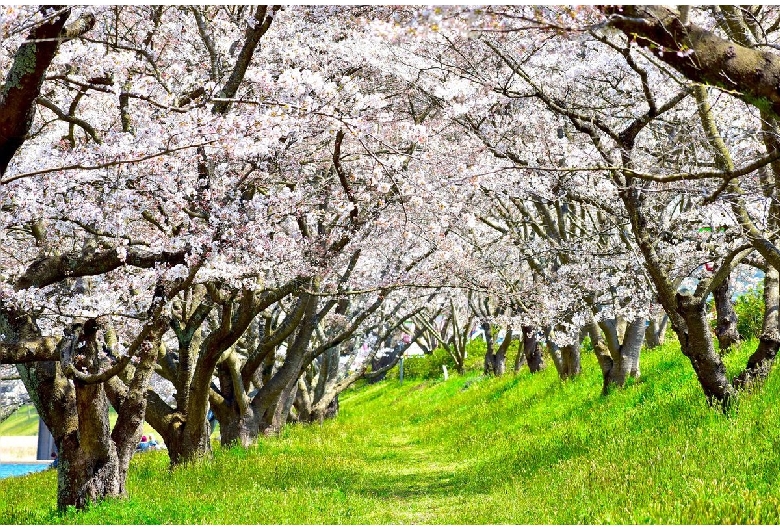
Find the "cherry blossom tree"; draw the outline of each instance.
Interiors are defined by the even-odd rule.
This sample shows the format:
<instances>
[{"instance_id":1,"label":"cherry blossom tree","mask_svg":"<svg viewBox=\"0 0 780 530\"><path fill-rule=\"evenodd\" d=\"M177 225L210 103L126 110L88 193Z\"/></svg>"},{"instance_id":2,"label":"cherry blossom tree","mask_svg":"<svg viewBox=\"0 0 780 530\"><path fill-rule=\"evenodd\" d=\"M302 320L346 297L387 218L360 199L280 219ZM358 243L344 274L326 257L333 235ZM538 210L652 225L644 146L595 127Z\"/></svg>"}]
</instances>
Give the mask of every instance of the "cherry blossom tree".
<instances>
[{"instance_id":1,"label":"cherry blossom tree","mask_svg":"<svg viewBox=\"0 0 780 530\"><path fill-rule=\"evenodd\" d=\"M741 153L747 160L741 167L724 165L722 152L715 151L714 161L709 163L719 171L700 170L702 160L660 157L655 150L644 147L642 131L658 127L658 117L684 102L687 92L673 92L664 103L655 100L668 72L658 67L653 58L648 56L634 58L630 43L621 44L606 37L595 36L597 40L621 53L626 65L641 85L644 101L635 103L633 107L646 113L626 120L624 125L612 125L616 115L610 117L592 114L586 119L571 103L536 85L534 94L548 109L566 117L577 131L588 137L605 165L611 168L614 185L631 222L632 231L658 295L681 342L683 353L690 358L707 398L726 405L735 393L718 355L714 352L705 309L705 299L754 248L761 248L762 255L773 256L773 245L756 226L756 209L763 201L742 188L738 179L773 162L774 153L761 154L755 143L746 143ZM697 223L713 209L728 207L733 215L732 226L742 228L745 238L734 237L740 232L708 238L707 244L688 250L675 237L673 249L679 254L676 260L689 271L695 271L696 283L692 293L676 292L674 275L668 266L674 262L663 247L663 232L651 217L653 211L665 211L657 199L666 195L657 192L674 187L672 183L694 179L703 187L701 194L686 194L688 203L679 218ZM700 89L691 89L697 104L694 111L682 106L678 110L700 117L703 132L696 132L704 152L711 152L718 136L710 113ZM521 77L534 87L534 79L503 43L495 40L487 45ZM777 349L776 337L764 335L755 355L770 360ZM652 172L635 170L640 166L662 168ZM725 204L721 199L721 191L728 191L731 195ZM752 369L749 365L745 373L736 379L742 382ZM704 260L712 264L708 271L702 270ZM713 258L696 257L703 250ZM673 174L664 174L662 169L679 171ZM679 48L674 51L684 56L686 50ZM691 233L681 235L690 240ZM680 81L671 76L676 85Z\"/></svg>"}]
</instances>

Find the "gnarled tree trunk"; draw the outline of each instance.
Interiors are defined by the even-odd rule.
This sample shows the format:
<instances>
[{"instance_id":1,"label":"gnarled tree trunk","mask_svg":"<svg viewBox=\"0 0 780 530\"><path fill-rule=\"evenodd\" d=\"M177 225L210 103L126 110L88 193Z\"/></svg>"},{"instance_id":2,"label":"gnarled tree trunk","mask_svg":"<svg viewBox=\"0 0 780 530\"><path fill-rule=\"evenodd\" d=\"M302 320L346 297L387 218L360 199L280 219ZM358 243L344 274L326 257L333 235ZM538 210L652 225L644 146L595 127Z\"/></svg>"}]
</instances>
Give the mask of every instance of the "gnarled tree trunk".
<instances>
[{"instance_id":1,"label":"gnarled tree trunk","mask_svg":"<svg viewBox=\"0 0 780 530\"><path fill-rule=\"evenodd\" d=\"M711 330L705 302L688 295L677 294L677 311L684 321L687 329L681 330L676 330L681 343L681 348L684 355L689 358L706 397L711 404L717 403L727 408L735 395L735 391L727 378L725 367L721 358L715 350L711 335Z\"/></svg>"},{"instance_id":2,"label":"gnarled tree trunk","mask_svg":"<svg viewBox=\"0 0 780 530\"><path fill-rule=\"evenodd\" d=\"M71 506L82 508L97 500L126 495L125 486L129 464L140 435L146 406L145 392L154 366L157 348L165 326L158 307L157 318L146 326L131 349L131 354L138 354L141 360L134 368L119 362L110 367L101 357L102 346L97 341L98 324L91 318L82 326L74 326L58 346L61 362L45 361L17 365L20 375L41 417L53 435L58 451L58 483L57 502L59 510ZM109 379L115 380L120 369L130 370L128 390L119 397L117 403L118 420L112 431L109 422L109 403L106 388Z\"/></svg>"},{"instance_id":3,"label":"gnarled tree trunk","mask_svg":"<svg viewBox=\"0 0 780 530\"><path fill-rule=\"evenodd\" d=\"M65 377L58 362L41 362L18 366L20 374L41 417L54 437L58 453L58 474L57 503L58 509L63 510L69 506L84 508L90 503L105 498L123 495L127 469L120 470L116 446L110 437L108 427L108 409L105 396L101 396L102 389L97 386L74 386L73 382Z\"/></svg>"}]
</instances>

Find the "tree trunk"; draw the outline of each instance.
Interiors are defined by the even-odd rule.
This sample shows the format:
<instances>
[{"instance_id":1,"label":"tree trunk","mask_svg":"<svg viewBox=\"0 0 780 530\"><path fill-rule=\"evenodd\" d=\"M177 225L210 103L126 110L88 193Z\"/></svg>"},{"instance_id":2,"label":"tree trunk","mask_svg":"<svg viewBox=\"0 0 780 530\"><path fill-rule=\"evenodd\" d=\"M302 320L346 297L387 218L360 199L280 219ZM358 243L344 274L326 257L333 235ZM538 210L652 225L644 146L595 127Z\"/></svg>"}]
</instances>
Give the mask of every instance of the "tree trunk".
<instances>
[{"instance_id":1,"label":"tree trunk","mask_svg":"<svg viewBox=\"0 0 780 530\"><path fill-rule=\"evenodd\" d=\"M124 495L127 466L121 469L116 446L109 433L108 404L101 385L75 385L63 376L58 362L48 362L19 365L20 374L42 418L54 437L58 453L58 473L57 504L59 511L71 506L82 509L90 503L106 498Z\"/></svg>"},{"instance_id":2,"label":"tree trunk","mask_svg":"<svg viewBox=\"0 0 780 530\"><path fill-rule=\"evenodd\" d=\"M768 266L764 278L764 290L763 294L764 304L764 314L762 326L762 334L772 335L776 333L780 332L780 275L774 267Z\"/></svg>"},{"instance_id":3,"label":"tree trunk","mask_svg":"<svg viewBox=\"0 0 780 530\"><path fill-rule=\"evenodd\" d=\"M565 380L570 378L579 374L581 370L580 357L580 345L579 340L580 336L579 334L575 343L561 347L554 341L548 339L547 343L549 351L557 371L561 380Z\"/></svg>"},{"instance_id":4,"label":"tree trunk","mask_svg":"<svg viewBox=\"0 0 780 530\"><path fill-rule=\"evenodd\" d=\"M296 398L298 381L303 369L303 364L309 342L315 325L316 315L316 304L311 296L308 302L307 315L292 344L288 347L287 356L283 364L246 404L242 412L237 402L223 405L215 404L214 410L220 422L221 443L226 446L239 443L245 448L253 444L261 434L270 435L278 433L285 424Z\"/></svg>"},{"instance_id":5,"label":"tree trunk","mask_svg":"<svg viewBox=\"0 0 780 530\"><path fill-rule=\"evenodd\" d=\"M312 421L312 407L313 405L308 385L305 379L308 375L304 374L298 381L298 390L295 402L295 406L297 413L297 421L303 423L308 423Z\"/></svg>"},{"instance_id":6,"label":"tree trunk","mask_svg":"<svg viewBox=\"0 0 780 530\"><path fill-rule=\"evenodd\" d=\"M339 408L339 404L338 395L336 395L328 404L324 409L316 408L312 416L311 421L316 421L321 424L327 419L331 419L335 418L338 414Z\"/></svg>"},{"instance_id":7,"label":"tree trunk","mask_svg":"<svg viewBox=\"0 0 780 530\"><path fill-rule=\"evenodd\" d=\"M746 388L759 383L768 376L780 346L780 314L778 310L780 303L780 276L775 268L769 266L766 271L764 282L764 303L765 309L761 335L758 347L749 359L744 370L734 379L734 386L739 389Z\"/></svg>"},{"instance_id":8,"label":"tree trunk","mask_svg":"<svg viewBox=\"0 0 780 530\"><path fill-rule=\"evenodd\" d=\"M748 388L760 382L768 376L780 346L780 275L774 267L768 266L764 278L764 289L763 296L765 309L762 326L762 333L759 339L759 345L749 359L744 370L734 379L734 386L738 389Z\"/></svg>"},{"instance_id":9,"label":"tree trunk","mask_svg":"<svg viewBox=\"0 0 780 530\"><path fill-rule=\"evenodd\" d=\"M210 436L211 428L204 414L202 427L197 428L189 423L195 420L182 413L179 409L169 406L156 393L149 391L148 396L148 402L146 420L162 437L167 448L170 461L172 467L198 459L211 453ZM225 415L219 417L221 431L225 430L229 424Z\"/></svg>"},{"instance_id":10,"label":"tree trunk","mask_svg":"<svg viewBox=\"0 0 780 530\"><path fill-rule=\"evenodd\" d=\"M290 379L287 385L277 397L275 402L272 403L266 408L259 424L258 434L261 433L266 436L278 434L286 424L288 416L294 402L297 391L297 377Z\"/></svg>"},{"instance_id":11,"label":"tree trunk","mask_svg":"<svg viewBox=\"0 0 780 530\"><path fill-rule=\"evenodd\" d=\"M371 372L365 376L369 384L373 384L383 380L385 378L390 367L394 366L398 361L399 354L402 348L402 345L396 345L391 351L386 353L380 358L374 358L371 363Z\"/></svg>"},{"instance_id":12,"label":"tree trunk","mask_svg":"<svg viewBox=\"0 0 780 530\"><path fill-rule=\"evenodd\" d=\"M734 380L734 386L738 389L746 388L758 383L767 377L780 348L780 335L776 334L772 335L762 334L758 347L748 360L746 367Z\"/></svg>"},{"instance_id":13,"label":"tree trunk","mask_svg":"<svg viewBox=\"0 0 780 530\"><path fill-rule=\"evenodd\" d=\"M557 373L561 379L564 379L565 368L564 365L564 360L561 353L561 348L554 342L548 339L547 343L547 347L550 357L552 360Z\"/></svg>"},{"instance_id":14,"label":"tree trunk","mask_svg":"<svg viewBox=\"0 0 780 530\"><path fill-rule=\"evenodd\" d=\"M493 371L496 376L502 376L506 370L506 362L507 352L513 337L513 331L510 326L506 331L503 341L495 353Z\"/></svg>"},{"instance_id":15,"label":"tree trunk","mask_svg":"<svg viewBox=\"0 0 780 530\"><path fill-rule=\"evenodd\" d=\"M728 277L720 285L713 290L717 320L715 332L719 342L720 351L723 352L740 341L740 337L737 328L737 317L731 299L731 295Z\"/></svg>"},{"instance_id":16,"label":"tree trunk","mask_svg":"<svg viewBox=\"0 0 780 530\"><path fill-rule=\"evenodd\" d=\"M587 328L588 333L591 339L595 354L602 373L603 382L602 389L602 395L607 395L611 381L611 374L614 362L609 349L602 339L598 323L593 317Z\"/></svg>"},{"instance_id":17,"label":"tree trunk","mask_svg":"<svg viewBox=\"0 0 780 530\"><path fill-rule=\"evenodd\" d=\"M519 339L518 344L517 354L515 358L514 368L514 372L518 373L522 367L526 362L526 357L524 353L524 341Z\"/></svg>"},{"instance_id":18,"label":"tree trunk","mask_svg":"<svg viewBox=\"0 0 780 530\"><path fill-rule=\"evenodd\" d=\"M70 327L58 346L60 360L17 365L20 375L41 417L53 435L58 449L58 508L62 510L69 506L83 508L90 503L106 498L126 495L125 485L129 463L139 438L146 407L145 390L148 386L165 323L160 314L161 302L154 319L145 325L129 355L139 354L141 360L133 367L119 363L111 366L101 358L102 345L97 342L98 322L91 318L83 324ZM118 380L116 375L121 369L129 372L130 382L125 393L118 400L118 421L112 431L109 420L108 380Z\"/></svg>"},{"instance_id":19,"label":"tree trunk","mask_svg":"<svg viewBox=\"0 0 780 530\"><path fill-rule=\"evenodd\" d=\"M690 296L677 294L677 311L684 321L688 330L675 330L679 337L683 354L690 359L695 372L709 404L720 404L724 409L728 408L735 394L735 390L727 379L725 367L720 357L715 350L705 303Z\"/></svg>"},{"instance_id":20,"label":"tree trunk","mask_svg":"<svg viewBox=\"0 0 780 530\"><path fill-rule=\"evenodd\" d=\"M628 377L638 378L640 376L639 361L642 345L644 341L645 331L645 320L643 316L635 319L628 324L623 336L623 341L619 348L619 356L618 360L613 367L610 374L610 380L620 387L625 386Z\"/></svg>"},{"instance_id":21,"label":"tree trunk","mask_svg":"<svg viewBox=\"0 0 780 530\"><path fill-rule=\"evenodd\" d=\"M578 375L581 371L581 361L580 346L579 342L574 342L576 343L564 346L560 349L562 363L560 375L561 379L565 380Z\"/></svg>"},{"instance_id":22,"label":"tree trunk","mask_svg":"<svg viewBox=\"0 0 780 530\"><path fill-rule=\"evenodd\" d=\"M193 462L203 457L211 454L211 448L209 435L210 429L208 422L205 422L201 428L193 428L187 424L182 424L180 428L176 430L175 435L167 437L161 433L167 447L171 466L176 466L181 464ZM223 428L223 424L220 422L220 432Z\"/></svg>"},{"instance_id":23,"label":"tree trunk","mask_svg":"<svg viewBox=\"0 0 780 530\"><path fill-rule=\"evenodd\" d=\"M11 159L26 140L33 123L36 109L35 102L40 93L47 69L56 55L62 39L66 21L71 13L69 7L35 25L15 55L14 61L7 74L5 82L0 85L0 177L5 173ZM94 16L88 15L91 25L84 26L82 33L88 31L95 22Z\"/></svg>"},{"instance_id":24,"label":"tree trunk","mask_svg":"<svg viewBox=\"0 0 780 530\"><path fill-rule=\"evenodd\" d=\"M652 349L660 346L664 344L669 320L664 310L662 310L660 315L655 316L651 315L649 319L649 324L645 331L645 341L648 349Z\"/></svg>"},{"instance_id":25,"label":"tree trunk","mask_svg":"<svg viewBox=\"0 0 780 530\"><path fill-rule=\"evenodd\" d=\"M495 375L495 354L493 344L492 327L490 323L486 321L483 321L481 326L483 330L486 347L484 362L484 367L483 371L484 375Z\"/></svg>"},{"instance_id":26,"label":"tree trunk","mask_svg":"<svg viewBox=\"0 0 780 530\"><path fill-rule=\"evenodd\" d=\"M115 446L109 447L105 453L101 454L86 451L80 446L77 433L71 433L58 441L58 463L57 470L58 476L57 505L59 510L65 510L69 505L80 509L95 501L111 497L117 497L125 495L125 485L127 469L120 470Z\"/></svg>"},{"instance_id":27,"label":"tree trunk","mask_svg":"<svg viewBox=\"0 0 780 530\"><path fill-rule=\"evenodd\" d=\"M522 326L523 336L523 350L531 373L535 373L546 368L544 361L542 348L538 340L538 333L530 326Z\"/></svg>"},{"instance_id":28,"label":"tree trunk","mask_svg":"<svg viewBox=\"0 0 780 530\"><path fill-rule=\"evenodd\" d=\"M497 349L494 347L494 343L492 335L492 326L486 322L482 326L485 333L486 343L486 351L484 363L484 374L489 375L502 376L506 370L506 359L508 348L511 342L513 333L511 327L507 329L505 336L503 341Z\"/></svg>"}]
</instances>

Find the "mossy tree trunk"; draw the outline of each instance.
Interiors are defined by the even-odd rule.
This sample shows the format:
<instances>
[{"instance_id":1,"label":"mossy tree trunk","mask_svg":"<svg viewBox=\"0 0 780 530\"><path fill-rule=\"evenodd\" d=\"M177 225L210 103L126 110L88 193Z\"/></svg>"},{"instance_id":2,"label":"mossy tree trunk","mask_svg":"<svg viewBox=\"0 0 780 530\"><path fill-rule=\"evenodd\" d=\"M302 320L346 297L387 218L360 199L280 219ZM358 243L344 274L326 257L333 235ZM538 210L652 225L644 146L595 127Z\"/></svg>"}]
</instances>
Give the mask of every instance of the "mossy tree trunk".
<instances>
[{"instance_id":1,"label":"mossy tree trunk","mask_svg":"<svg viewBox=\"0 0 780 530\"><path fill-rule=\"evenodd\" d=\"M659 6L606 6L601 8L610 18L610 25L621 31L630 39L646 49L661 61L673 67L692 81L721 87L750 104L755 104L765 110L770 110L776 117L780 112L780 92L777 88L777 81L780 77L780 55L760 47L746 46L745 35L732 35L733 39L724 38L714 31L701 27L689 22L686 15L667 7ZM675 53L690 50L693 54Z\"/></svg>"},{"instance_id":2,"label":"mossy tree trunk","mask_svg":"<svg viewBox=\"0 0 780 530\"><path fill-rule=\"evenodd\" d=\"M721 352L725 351L739 342L740 336L737 327L737 316L731 298L731 292L728 277L723 283L713 290L713 294L717 318L715 333L718 339L719 345Z\"/></svg>"},{"instance_id":3,"label":"mossy tree trunk","mask_svg":"<svg viewBox=\"0 0 780 530\"><path fill-rule=\"evenodd\" d=\"M57 346L59 361L38 361L18 365L20 375L41 417L54 437L58 450L58 476L57 503L59 510L72 506L82 508L101 499L126 495L125 487L130 460L135 450L143 423L146 404L146 392L156 359L157 348L166 326L158 308L157 316L142 331L130 349L132 355L137 355L140 359L136 366L129 365L129 359L112 363L103 355L103 345L98 343L97 334L99 326L96 320L90 318L82 325L73 326ZM109 423L109 402L106 390L109 380L116 382L118 374L124 370L128 382L117 403L117 422L112 430Z\"/></svg>"}]
</instances>

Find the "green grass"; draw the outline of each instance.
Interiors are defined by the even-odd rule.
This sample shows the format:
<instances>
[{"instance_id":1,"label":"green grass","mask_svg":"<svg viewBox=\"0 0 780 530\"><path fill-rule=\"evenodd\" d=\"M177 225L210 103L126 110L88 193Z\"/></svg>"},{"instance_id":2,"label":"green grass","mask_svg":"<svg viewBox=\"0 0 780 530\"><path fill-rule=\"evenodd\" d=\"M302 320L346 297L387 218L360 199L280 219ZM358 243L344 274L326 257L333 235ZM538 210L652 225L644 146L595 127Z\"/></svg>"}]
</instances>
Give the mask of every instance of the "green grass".
<instances>
[{"instance_id":1,"label":"green grass","mask_svg":"<svg viewBox=\"0 0 780 530\"><path fill-rule=\"evenodd\" d=\"M23 405L4 421L0 425L0 436L34 436L38 434L38 415L34 405Z\"/></svg>"},{"instance_id":2,"label":"green grass","mask_svg":"<svg viewBox=\"0 0 780 530\"><path fill-rule=\"evenodd\" d=\"M707 407L689 363L672 344L644 354L641 381L605 397L600 396L600 373L592 356L585 357L582 376L561 384L551 366L541 374L485 378L475 373L452 377L447 381L388 381L349 392L342 400L340 417L321 426L294 426L248 450L236 448L216 451L214 458L170 472L165 454L147 453L134 458L128 483L129 499L103 502L83 512L58 515L54 509L56 478L54 471L4 480L0 493L0 523L115 524L408 524L487 523L574 524L613 523L779 523L780 514L780 378L775 370L761 391L742 396L735 411L727 416ZM734 374L756 343L750 343L727 356L728 369Z\"/></svg>"}]
</instances>

